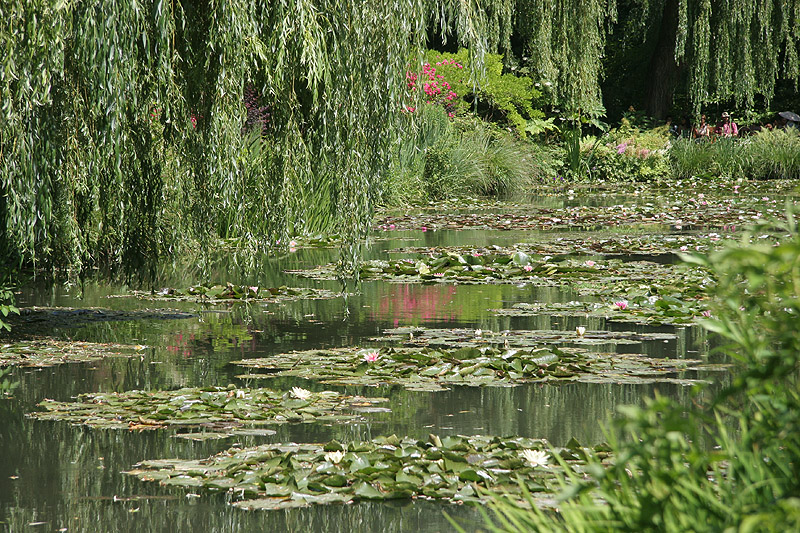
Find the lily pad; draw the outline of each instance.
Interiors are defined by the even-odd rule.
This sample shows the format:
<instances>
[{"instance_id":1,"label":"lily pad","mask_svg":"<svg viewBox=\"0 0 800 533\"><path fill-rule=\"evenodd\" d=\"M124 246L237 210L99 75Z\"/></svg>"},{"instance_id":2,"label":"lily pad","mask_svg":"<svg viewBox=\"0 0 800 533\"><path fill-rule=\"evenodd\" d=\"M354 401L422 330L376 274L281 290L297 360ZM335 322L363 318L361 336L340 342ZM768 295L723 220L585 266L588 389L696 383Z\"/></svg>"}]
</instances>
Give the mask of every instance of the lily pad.
<instances>
[{"instance_id":1,"label":"lily pad","mask_svg":"<svg viewBox=\"0 0 800 533\"><path fill-rule=\"evenodd\" d=\"M243 426L254 426L272 424L361 419L360 411L364 406L375 407L387 399L343 395L332 391L312 392L296 388L289 392L284 392L262 388L225 387L184 388L172 391L130 391L122 393L97 393L80 395L75 402L42 401L39 405L43 410L27 415L38 420L56 420L102 428L121 429L155 429L167 427L192 427L208 432L220 432L232 435L244 430Z\"/></svg>"},{"instance_id":2,"label":"lily pad","mask_svg":"<svg viewBox=\"0 0 800 533\"><path fill-rule=\"evenodd\" d=\"M37 336L48 330L56 328L75 328L98 322L109 322L139 320L171 320L193 318L197 314L171 309L116 310L101 308L43 307L34 307L19 308L19 315L12 315L3 318L12 326L11 335L15 338L20 338L24 336Z\"/></svg>"},{"instance_id":3,"label":"lily pad","mask_svg":"<svg viewBox=\"0 0 800 533\"><path fill-rule=\"evenodd\" d=\"M432 434L427 441L391 436L365 442L344 443L342 451L326 452L324 444L269 444L243 449L233 448L202 460L164 460L144 461L126 473L142 480L191 489L201 486L211 490L225 490L243 499L233 504L245 510L273 510L321 504L345 503L357 500L383 500L420 498L445 501L480 502L483 488L521 497L520 480L532 490L555 493L559 487L555 474L562 469L550 455L550 449L544 441L519 437L463 436L438 437ZM566 466L576 472L583 472L583 457L591 450L567 450ZM593 452L604 461L609 454L599 449ZM380 465L380 468L364 468L365 464Z\"/></svg>"},{"instance_id":4,"label":"lily pad","mask_svg":"<svg viewBox=\"0 0 800 533\"><path fill-rule=\"evenodd\" d=\"M229 282L224 285L197 285L182 289L166 288L154 292L132 291L133 295L141 299L156 300L177 300L182 301L205 302L257 301L275 303L273 302L312 299L329 299L341 296L341 294L330 290L304 287L266 287L235 285Z\"/></svg>"},{"instance_id":5,"label":"lily pad","mask_svg":"<svg viewBox=\"0 0 800 533\"><path fill-rule=\"evenodd\" d=\"M414 327L399 327L385 330L384 336L372 339L382 341L399 341L408 346L484 347L488 346L510 348L535 348L544 345L576 344L583 346L592 346L612 344L638 344L644 341L656 341L673 340L678 337L672 333L642 333L627 331L586 331L582 334L560 330L506 330L498 332L476 329L449 329Z\"/></svg>"},{"instance_id":6,"label":"lily pad","mask_svg":"<svg viewBox=\"0 0 800 533\"><path fill-rule=\"evenodd\" d=\"M518 303L509 308L492 310L497 316L564 316L601 317L610 322L616 322L659 325L690 326L709 316L708 301L694 299L682 300L678 298L626 294L625 309L612 303L582 302L577 301L557 303Z\"/></svg>"},{"instance_id":7,"label":"lily pad","mask_svg":"<svg viewBox=\"0 0 800 533\"><path fill-rule=\"evenodd\" d=\"M684 384L691 384L702 381L686 374L699 365L705 370L710 366L699 360L651 358L636 354L594 353L584 349L547 346L530 349L502 348L486 346L479 348L385 348L381 350L358 350L350 348L301 351L275 355L268 358L239 361L235 364L255 370L265 370L269 373L251 373L238 376L243 379L253 379L292 376L321 381L326 384L347 385L400 385L410 390L423 391L437 391L453 385L474 386L509 386L529 382L548 382L555 383L569 381L614 383L649 383L654 381ZM371 355L368 362L364 357L364 351Z\"/></svg>"},{"instance_id":8,"label":"lily pad","mask_svg":"<svg viewBox=\"0 0 800 533\"><path fill-rule=\"evenodd\" d=\"M530 256L521 252L500 249L486 252L474 252L463 255L451 252L411 259L376 260L366 261L361 264L361 278L365 280L382 280L399 283L522 284L534 286L566 286L584 295L618 297L625 294L638 292L644 295L658 295L703 298L715 279L705 269L681 264L663 264L650 261L626 261L619 259L609 259L602 262L588 261L584 258L561 256ZM336 265L332 263L307 270L287 271L300 276L318 279L336 279Z\"/></svg>"},{"instance_id":9,"label":"lily pad","mask_svg":"<svg viewBox=\"0 0 800 533\"><path fill-rule=\"evenodd\" d=\"M109 357L128 357L141 354L146 347L139 345L126 345L110 343L100 343L56 340L52 339L42 339L40 340L18 341L0 344L0 366L45 367L49 367L65 363L74 363L96 361Z\"/></svg>"}]
</instances>

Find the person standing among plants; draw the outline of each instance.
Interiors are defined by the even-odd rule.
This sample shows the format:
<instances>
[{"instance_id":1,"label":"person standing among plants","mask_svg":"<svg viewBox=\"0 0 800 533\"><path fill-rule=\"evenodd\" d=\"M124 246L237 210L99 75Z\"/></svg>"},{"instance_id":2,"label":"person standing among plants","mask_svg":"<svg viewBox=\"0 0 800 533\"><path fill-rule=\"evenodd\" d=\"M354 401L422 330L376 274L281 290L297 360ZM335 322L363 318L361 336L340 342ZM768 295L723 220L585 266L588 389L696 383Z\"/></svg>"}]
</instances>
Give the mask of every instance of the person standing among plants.
<instances>
[{"instance_id":1,"label":"person standing among plants","mask_svg":"<svg viewBox=\"0 0 800 533\"><path fill-rule=\"evenodd\" d=\"M706 121L706 115L703 114L699 124L693 128L692 134L693 138L698 140L705 139L709 139L711 134L711 130L709 126Z\"/></svg>"},{"instance_id":2,"label":"person standing among plants","mask_svg":"<svg viewBox=\"0 0 800 533\"><path fill-rule=\"evenodd\" d=\"M735 122L732 121L729 112L723 112L722 116L722 120L717 127L717 134L723 137L734 137L738 136L738 128Z\"/></svg>"}]
</instances>

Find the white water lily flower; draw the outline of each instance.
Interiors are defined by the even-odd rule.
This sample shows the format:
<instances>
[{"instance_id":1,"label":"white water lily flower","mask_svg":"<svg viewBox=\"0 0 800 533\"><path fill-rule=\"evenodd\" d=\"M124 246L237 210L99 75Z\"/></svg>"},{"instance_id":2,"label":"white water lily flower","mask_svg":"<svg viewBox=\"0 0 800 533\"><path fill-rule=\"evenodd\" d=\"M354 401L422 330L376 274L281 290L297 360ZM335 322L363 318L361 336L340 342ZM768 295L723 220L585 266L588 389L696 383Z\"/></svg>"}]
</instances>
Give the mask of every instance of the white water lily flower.
<instances>
[{"instance_id":1,"label":"white water lily flower","mask_svg":"<svg viewBox=\"0 0 800 533\"><path fill-rule=\"evenodd\" d=\"M292 390L293 395L297 398L303 400L305 400L311 397L312 393L309 391L305 389L298 387L293 387Z\"/></svg>"},{"instance_id":2,"label":"white water lily flower","mask_svg":"<svg viewBox=\"0 0 800 533\"><path fill-rule=\"evenodd\" d=\"M333 464L337 464L341 462L345 455L345 452L341 451L335 451L331 452L327 452L324 458Z\"/></svg>"},{"instance_id":3,"label":"white water lily flower","mask_svg":"<svg viewBox=\"0 0 800 533\"><path fill-rule=\"evenodd\" d=\"M577 326L576 328L576 332L577 336L582 337L583 337L586 331L586 327L584 326Z\"/></svg>"},{"instance_id":4,"label":"white water lily flower","mask_svg":"<svg viewBox=\"0 0 800 533\"><path fill-rule=\"evenodd\" d=\"M243 399L247 396L246 395L245 391L241 390L237 390L236 393L236 398L239 399Z\"/></svg>"},{"instance_id":5,"label":"white water lily flower","mask_svg":"<svg viewBox=\"0 0 800 533\"><path fill-rule=\"evenodd\" d=\"M549 458L547 452L535 450L526 449L521 452L524 459L528 461L532 467L540 466L546 468L547 468L549 462Z\"/></svg>"}]
</instances>

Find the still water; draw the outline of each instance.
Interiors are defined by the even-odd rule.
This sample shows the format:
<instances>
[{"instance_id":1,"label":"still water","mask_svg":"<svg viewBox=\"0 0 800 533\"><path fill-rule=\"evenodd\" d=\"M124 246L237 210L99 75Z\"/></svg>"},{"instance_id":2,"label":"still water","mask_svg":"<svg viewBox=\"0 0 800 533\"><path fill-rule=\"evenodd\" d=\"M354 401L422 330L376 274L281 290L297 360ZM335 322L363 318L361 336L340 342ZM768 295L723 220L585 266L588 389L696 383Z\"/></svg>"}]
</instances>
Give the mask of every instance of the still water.
<instances>
[{"instance_id":1,"label":"still water","mask_svg":"<svg viewBox=\"0 0 800 533\"><path fill-rule=\"evenodd\" d=\"M709 341L699 328L650 327L608 324L601 318L581 319L570 317L496 317L488 310L525 302L564 302L580 298L564 289L509 285L411 285L368 281L347 298L274 304L244 303L214 305L174 302L155 302L126 297L125 285L88 282L82 287L31 285L18 294L18 306L96 307L129 311L164 308L191 312L192 318L96 322L77 327L60 326L41 333L69 339L141 344L148 346L141 357L108 359L95 363L63 365L44 369L15 369L12 377L20 383L12 399L0 400L0 519L9 531L293 531L299 532L452 531L443 511L474 531L482 521L474 508L429 502L363 503L273 511L248 512L229 506L230 494L202 492L188 497L186 489L162 487L120 474L141 460L164 458L203 458L235 445L247 446L270 442L311 442L364 439L393 434L426 438L429 433L513 435L545 438L558 447L573 437L588 445L604 441L603 422L622 404L639 404L656 390L680 398L688 398L688 389L673 385L570 384L472 388L456 387L444 392L409 392L400 387L335 387L287 377L245 384L235 376L243 372L231 362L290 350L367 345L385 329L400 326L479 328L486 330L525 329L617 329L676 332L678 339L620 346L616 349L658 357L693 358L709 352ZM175 430L139 432L91 429L53 422L34 421L25 417L45 397L63 401L85 392L178 388L184 386L225 385L229 383L287 389L297 385L313 390L331 389L390 399L391 412L371 416L363 423L276 425L277 435L236 437L196 443L174 437ZM200 281L274 286L309 286L339 289L336 283L301 279L282 273L285 269L307 268L336 259L336 250L304 249L244 266L220 261L201 279L185 269L168 277L169 286L182 287ZM386 250L406 246L505 245L536 240L535 232L470 231L380 232L366 250L366 258L386 258Z\"/></svg>"}]
</instances>

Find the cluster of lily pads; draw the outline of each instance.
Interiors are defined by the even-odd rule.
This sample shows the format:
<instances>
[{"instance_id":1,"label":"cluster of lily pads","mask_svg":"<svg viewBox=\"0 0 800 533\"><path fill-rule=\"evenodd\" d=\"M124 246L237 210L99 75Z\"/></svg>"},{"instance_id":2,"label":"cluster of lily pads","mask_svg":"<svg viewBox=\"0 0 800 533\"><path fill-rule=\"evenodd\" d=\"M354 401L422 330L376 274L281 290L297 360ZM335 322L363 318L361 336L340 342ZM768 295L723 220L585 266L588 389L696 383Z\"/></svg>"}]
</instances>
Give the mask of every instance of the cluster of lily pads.
<instances>
[{"instance_id":1,"label":"cluster of lily pads","mask_svg":"<svg viewBox=\"0 0 800 533\"><path fill-rule=\"evenodd\" d=\"M128 357L141 354L146 347L139 345L127 345L108 343L99 343L75 341L65 341L53 339L40 339L38 340L23 340L0 344L0 366L49 367L66 363L74 363L95 361L109 357Z\"/></svg>"},{"instance_id":2,"label":"cluster of lily pads","mask_svg":"<svg viewBox=\"0 0 800 533\"><path fill-rule=\"evenodd\" d=\"M699 381L685 376L686 371L709 370L713 369L699 360L651 358L636 354L594 353L579 348L547 346L529 349L505 349L485 346L450 349L441 347L431 348L337 349L298 351L262 358L241 361L236 364L252 369L265 370L270 373L253 373L237 376L242 379L267 378L279 376L292 376L321 381L326 384L347 385L399 385L414 391L445 391L448 385L485 386L506 386L529 382L555 382L572 381L614 383L649 383L654 381L690 384Z\"/></svg>"},{"instance_id":3,"label":"cluster of lily pads","mask_svg":"<svg viewBox=\"0 0 800 533\"><path fill-rule=\"evenodd\" d=\"M600 254L607 256L619 256L644 255L655 256L688 252L706 252L716 248L726 241L740 238L741 234L736 232L736 225L724 227L722 232L678 234L649 233L634 235L599 233L564 233L556 234L551 237L537 236L536 243L518 243L508 247L494 245L485 247L463 246L444 246L434 247L414 246L395 248L387 252L394 254L417 254L429 256L452 254L463 256L477 254L483 255L492 254L512 255L517 252L523 252L529 255L549 255L554 256L583 254L587 255Z\"/></svg>"},{"instance_id":4,"label":"cluster of lily pads","mask_svg":"<svg viewBox=\"0 0 800 533\"><path fill-rule=\"evenodd\" d=\"M509 308L492 310L497 316L511 316L515 317L544 315L553 316L599 317L609 321L642 324L684 326L694 324L698 321L712 317L712 313L708 306L708 301L695 299L681 299L670 296L655 296L633 295L630 290L627 299L611 302L581 302L577 301L549 303L518 303Z\"/></svg>"},{"instance_id":5,"label":"cluster of lily pads","mask_svg":"<svg viewBox=\"0 0 800 533\"><path fill-rule=\"evenodd\" d=\"M271 424L352 420L359 419L365 412L384 412L390 409L378 406L387 399L343 395L334 391L313 392L299 388L284 392L263 388L238 388L224 387L184 388L171 391L129 391L121 393L101 393L83 394L74 402L45 400L38 405L44 410L29 414L34 419L65 421L99 428L116 429L154 429L168 427L194 428L224 433L241 427Z\"/></svg>"},{"instance_id":6,"label":"cluster of lily pads","mask_svg":"<svg viewBox=\"0 0 800 533\"><path fill-rule=\"evenodd\" d=\"M555 476L563 467L555 465L550 453L558 453L567 467L582 473L586 455L589 451L573 441L566 448L551 450L544 441L519 437L457 436L430 436L427 441L390 435L365 442L314 444L270 444L243 449L233 448L203 460L168 459L145 461L127 473L145 481L157 481L161 484L195 490L199 488L227 491L241 498L233 505L246 509L281 509L319 504L344 503L360 500L422 499L477 503L482 500L478 489L490 489L521 497L522 486L532 493L551 493L559 488ZM590 451L602 459L608 459L608 446L601 445Z\"/></svg>"},{"instance_id":7,"label":"cluster of lily pads","mask_svg":"<svg viewBox=\"0 0 800 533\"><path fill-rule=\"evenodd\" d=\"M643 296L670 296L674 298L704 298L714 280L709 272L702 268L680 264L662 264L649 261L624 261L620 259L597 261L567 256L533 256L521 251L508 253L503 249L461 254L450 251L414 259L375 260L363 262L360 268L362 279L409 283L413 282L474 284L497 283L524 283L536 286L568 286L585 295L600 296L604 295L633 297L638 291ZM291 271L302 276L317 279L335 279L336 264L328 264L309 270Z\"/></svg>"},{"instance_id":8,"label":"cluster of lily pads","mask_svg":"<svg viewBox=\"0 0 800 533\"><path fill-rule=\"evenodd\" d=\"M376 341L397 342L410 346L476 347L529 348L536 348L544 344L549 345L572 344L591 346L614 344L636 344L646 341L663 341L676 339L676 335L672 333L653 332L643 333L628 331L586 331L585 329L571 332L560 330L505 330L498 332L487 330L464 328L445 329L410 326L384 329L384 335L371 339Z\"/></svg>"},{"instance_id":9,"label":"cluster of lily pads","mask_svg":"<svg viewBox=\"0 0 800 533\"><path fill-rule=\"evenodd\" d=\"M10 336L16 339L41 336L43 333L63 328L76 328L95 323L138 320L174 320L192 318L197 314L171 309L151 309L121 310L101 308L43 307L23 307L17 315L11 315L3 320L10 322L11 328Z\"/></svg>"},{"instance_id":10,"label":"cluster of lily pads","mask_svg":"<svg viewBox=\"0 0 800 533\"><path fill-rule=\"evenodd\" d=\"M275 302L279 301L309 299L327 299L337 297L341 294L329 290L313 288L298 287L265 287L238 285L229 282L224 285L197 285L182 289L166 288L153 292L133 291L134 295L142 299L159 300L176 300L202 302L210 302L252 300Z\"/></svg>"},{"instance_id":11,"label":"cluster of lily pads","mask_svg":"<svg viewBox=\"0 0 800 533\"><path fill-rule=\"evenodd\" d=\"M677 229L751 223L762 218L769 209L761 203L739 202L733 199L710 201L700 196L693 201L651 202L623 205L579 205L554 208L542 208L500 212L434 213L401 214L385 216L375 222L376 229L419 230L427 231L434 230L490 229L499 230L513 230L596 229L630 225L671 227Z\"/></svg>"}]
</instances>

